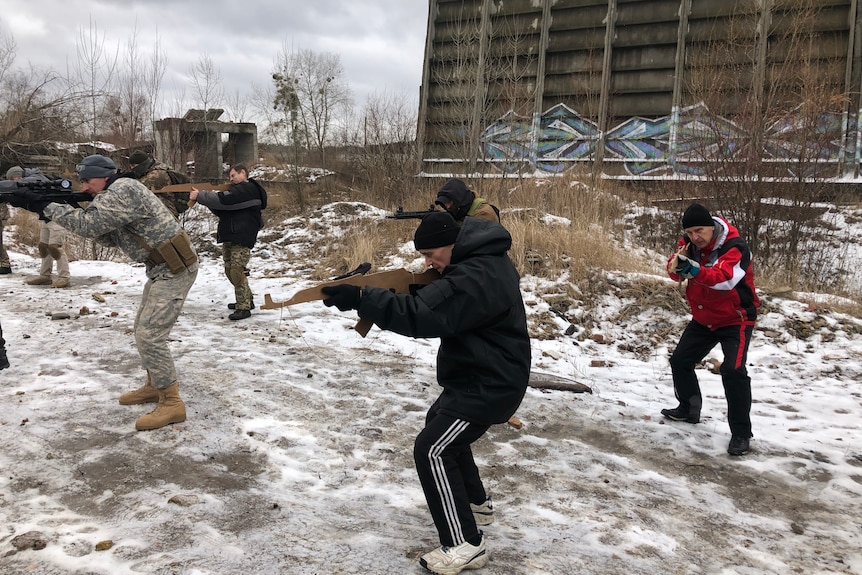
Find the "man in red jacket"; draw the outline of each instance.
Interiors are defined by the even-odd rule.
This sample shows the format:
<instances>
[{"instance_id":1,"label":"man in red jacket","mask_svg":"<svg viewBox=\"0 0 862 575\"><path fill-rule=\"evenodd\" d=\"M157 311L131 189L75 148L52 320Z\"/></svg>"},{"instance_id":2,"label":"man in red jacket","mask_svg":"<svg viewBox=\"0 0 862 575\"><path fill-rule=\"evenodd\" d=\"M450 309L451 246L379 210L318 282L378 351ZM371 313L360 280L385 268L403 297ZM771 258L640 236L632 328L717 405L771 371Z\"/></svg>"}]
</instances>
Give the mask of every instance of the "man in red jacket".
<instances>
[{"instance_id":1,"label":"man in red jacket","mask_svg":"<svg viewBox=\"0 0 862 575\"><path fill-rule=\"evenodd\" d=\"M744 455L749 449L749 441L752 436L750 416L751 402L751 381L746 368L747 354L760 301L755 290L751 251L736 229L723 218L712 216L704 206L694 203L686 209L682 218L682 226L685 233L667 264L668 275L675 281L687 280L686 295L693 316L670 359L675 394L679 402L678 407L660 411L669 420L699 423L702 404L702 395L694 367L719 343L724 356L720 371L728 407L728 422L732 435L728 448L729 455Z\"/></svg>"}]
</instances>

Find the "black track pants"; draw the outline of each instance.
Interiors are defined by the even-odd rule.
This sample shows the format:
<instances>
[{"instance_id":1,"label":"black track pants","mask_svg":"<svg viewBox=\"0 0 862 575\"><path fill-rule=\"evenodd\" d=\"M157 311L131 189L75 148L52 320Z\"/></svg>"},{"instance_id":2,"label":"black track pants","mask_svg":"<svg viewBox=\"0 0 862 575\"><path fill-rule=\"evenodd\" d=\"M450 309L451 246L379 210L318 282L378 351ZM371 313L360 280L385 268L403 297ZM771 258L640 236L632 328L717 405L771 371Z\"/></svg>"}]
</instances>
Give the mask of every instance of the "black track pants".
<instances>
[{"instance_id":1,"label":"black track pants","mask_svg":"<svg viewBox=\"0 0 862 575\"><path fill-rule=\"evenodd\" d=\"M488 430L489 426L475 424L438 413L436 401L428 411L425 427L416 438L414 446L414 458L417 471L431 514L439 535L441 545L456 546L478 535L478 530L470 508L470 502L477 504L485 501L486 495L471 449L471 444L479 438Z\"/></svg>"},{"instance_id":2,"label":"black track pants","mask_svg":"<svg viewBox=\"0 0 862 575\"><path fill-rule=\"evenodd\" d=\"M712 331L692 320L684 331L675 350L670 359L675 392L681 404L689 406L692 396L701 397L701 391L695 371L696 364L702 360L716 344L720 344L724 357L720 370L728 408L728 422L732 435L747 438L752 437L750 414L752 400L750 379L746 367L748 349L753 330L753 325L732 325Z\"/></svg>"}]
</instances>

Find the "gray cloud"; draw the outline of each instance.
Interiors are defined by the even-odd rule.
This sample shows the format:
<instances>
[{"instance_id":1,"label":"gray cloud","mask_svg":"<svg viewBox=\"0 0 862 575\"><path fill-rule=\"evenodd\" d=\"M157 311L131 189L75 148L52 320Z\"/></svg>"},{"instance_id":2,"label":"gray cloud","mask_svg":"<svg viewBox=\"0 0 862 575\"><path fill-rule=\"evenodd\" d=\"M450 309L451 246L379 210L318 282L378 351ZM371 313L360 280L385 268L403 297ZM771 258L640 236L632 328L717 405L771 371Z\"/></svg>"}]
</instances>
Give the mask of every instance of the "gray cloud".
<instances>
[{"instance_id":1,"label":"gray cloud","mask_svg":"<svg viewBox=\"0 0 862 575\"><path fill-rule=\"evenodd\" d=\"M109 46L119 46L121 58L130 38L136 38L140 53L146 54L151 51L157 38L169 61L163 91L176 90L185 84L189 68L204 54L210 56L222 75L226 93L249 91L252 84L268 86L274 62L282 46L338 54L357 102L361 103L375 90L403 92L412 96L418 93L421 77L428 6L424 0L364 0L349 2L342 0L288 1L252 0L241 2L222 0L137 0L130 2L107 0L84 3L56 0L0 0L0 25L14 36L18 47L16 65L23 68L29 63L40 68L51 68L63 73L76 59L76 43L81 34L89 34L91 21Z\"/></svg>"}]
</instances>

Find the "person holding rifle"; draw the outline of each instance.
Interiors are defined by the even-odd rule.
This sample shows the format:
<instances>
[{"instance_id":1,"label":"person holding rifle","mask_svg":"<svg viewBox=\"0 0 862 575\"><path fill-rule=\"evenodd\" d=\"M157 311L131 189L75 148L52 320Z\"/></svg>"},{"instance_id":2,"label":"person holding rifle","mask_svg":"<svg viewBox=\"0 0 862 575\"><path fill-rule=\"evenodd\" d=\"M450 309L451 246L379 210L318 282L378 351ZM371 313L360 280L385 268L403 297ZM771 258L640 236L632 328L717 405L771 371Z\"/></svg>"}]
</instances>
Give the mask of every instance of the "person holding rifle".
<instances>
[{"instance_id":1,"label":"person holding rifle","mask_svg":"<svg viewBox=\"0 0 862 575\"><path fill-rule=\"evenodd\" d=\"M515 413L525 394L530 372L531 352L524 305L519 286L519 275L508 255L513 238L499 223L477 218L466 218L460 227L448 212L435 212L424 217L414 234L414 247L424 257L426 266L435 269L443 276L411 293L395 293L385 288L345 284L323 287L324 304L343 311L357 309L359 317L384 329L415 338L440 338L437 360L437 380L442 390L427 412L424 429L416 437L413 454L416 468L441 546L421 556L420 564L433 573L454 575L463 570L483 567L488 561L484 533L478 528L493 522L495 514L470 448L493 424L504 423Z\"/></svg>"},{"instance_id":2,"label":"person holding rifle","mask_svg":"<svg viewBox=\"0 0 862 575\"><path fill-rule=\"evenodd\" d=\"M71 285L69 261L65 248L65 244L67 233L63 227L41 216L40 221L40 233L38 247L41 263L39 275L24 281L28 285L49 285L54 288L67 288ZM25 179L25 170L19 166L13 166L7 171L6 178L11 181L23 181L46 182L50 180L37 170L28 170ZM52 270L54 265L56 261L57 280L52 280Z\"/></svg>"},{"instance_id":3,"label":"person holding rifle","mask_svg":"<svg viewBox=\"0 0 862 575\"><path fill-rule=\"evenodd\" d=\"M156 429L186 420L185 404L180 397L176 369L168 344L170 333L181 311L188 293L198 274L198 259L187 235L178 221L156 196L135 179L118 174L113 159L100 155L89 155L75 166L82 190L93 199L85 208L79 209L67 204L54 203L36 191L23 188L15 190L15 205L44 216L80 236L94 239L103 245L120 248L131 260L145 264L147 277L134 325L135 341L141 361L147 372L147 381L141 388L120 395L119 402L123 405L156 403L155 410L136 419L135 426L139 431Z\"/></svg>"},{"instance_id":4,"label":"person holding rifle","mask_svg":"<svg viewBox=\"0 0 862 575\"><path fill-rule=\"evenodd\" d=\"M694 368L716 344L720 345L725 359L719 369L726 397L731 438L726 452L734 457L748 453L752 432L750 413L752 403L751 380L746 369L747 355L760 302L755 289L751 251L737 229L725 219L713 216L702 204L694 203L685 210L682 217L683 236L678 240L676 252L668 259L667 268L670 279L687 282L685 293L691 310L691 318L670 358L674 392L679 404L676 408L662 409L661 414L668 419L693 424L699 423L704 400Z\"/></svg>"}]
</instances>

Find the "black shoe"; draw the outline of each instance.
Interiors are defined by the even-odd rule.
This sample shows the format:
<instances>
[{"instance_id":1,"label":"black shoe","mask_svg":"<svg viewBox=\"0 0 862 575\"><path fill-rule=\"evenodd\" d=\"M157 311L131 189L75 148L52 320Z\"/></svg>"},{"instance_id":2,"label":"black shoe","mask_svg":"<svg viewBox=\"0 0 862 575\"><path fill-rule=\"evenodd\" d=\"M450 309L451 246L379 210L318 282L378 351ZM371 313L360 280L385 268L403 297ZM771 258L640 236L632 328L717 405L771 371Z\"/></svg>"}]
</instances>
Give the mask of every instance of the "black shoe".
<instances>
[{"instance_id":1,"label":"black shoe","mask_svg":"<svg viewBox=\"0 0 862 575\"><path fill-rule=\"evenodd\" d=\"M236 303L229 303L227 307L232 310L236 309ZM252 302L250 308L251 310L255 309L255 305L253 301Z\"/></svg>"},{"instance_id":2,"label":"black shoe","mask_svg":"<svg viewBox=\"0 0 862 575\"><path fill-rule=\"evenodd\" d=\"M5 349L0 349L0 370L5 369L10 367L10 364L7 357Z\"/></svg>"},{"instance_id":3,"label":"black shoe","mask_svg":"<svg viewBox=\"0 0 862 575\"><path fill-rule=\"evenodd\" d=\"M688 423L695 424L700 423L700 413L696 408L683 406L681 405L676 408L670 409L665 409L661 410L661 414L667 418L676 421L684 421Z\"/></svg>"},{"instance_id":4,"label":"black shoe","mask_svg":"<svg viewBox=\"0 0 862 575\"><path fill-rule=\"evenodd\" d=\"M230 320L239 320L249 318L251 314L250 310L236 310L228 316Z\"/></svg>"},{"instance_id":5,"label":"black shoe","mask_svg":"<svg viewBox=\"0 0 862 575\"><path fill-rule=\"evenodd\" d=\"M746 454L749 450L749 439L738 436L732 436L727 449L728 454L732 456L740 456Z\"/></svg>"},{"instance_id":6,"label":"black shoe","mask_svg":"<svg viewBox=\"0 0 862 575\"><path fill-rule=\"evenodd\" d=\"M4 267L0 267L0 275L4 275L13 273L11 267L3 266Z\"/></svg>"}]
</instances>

